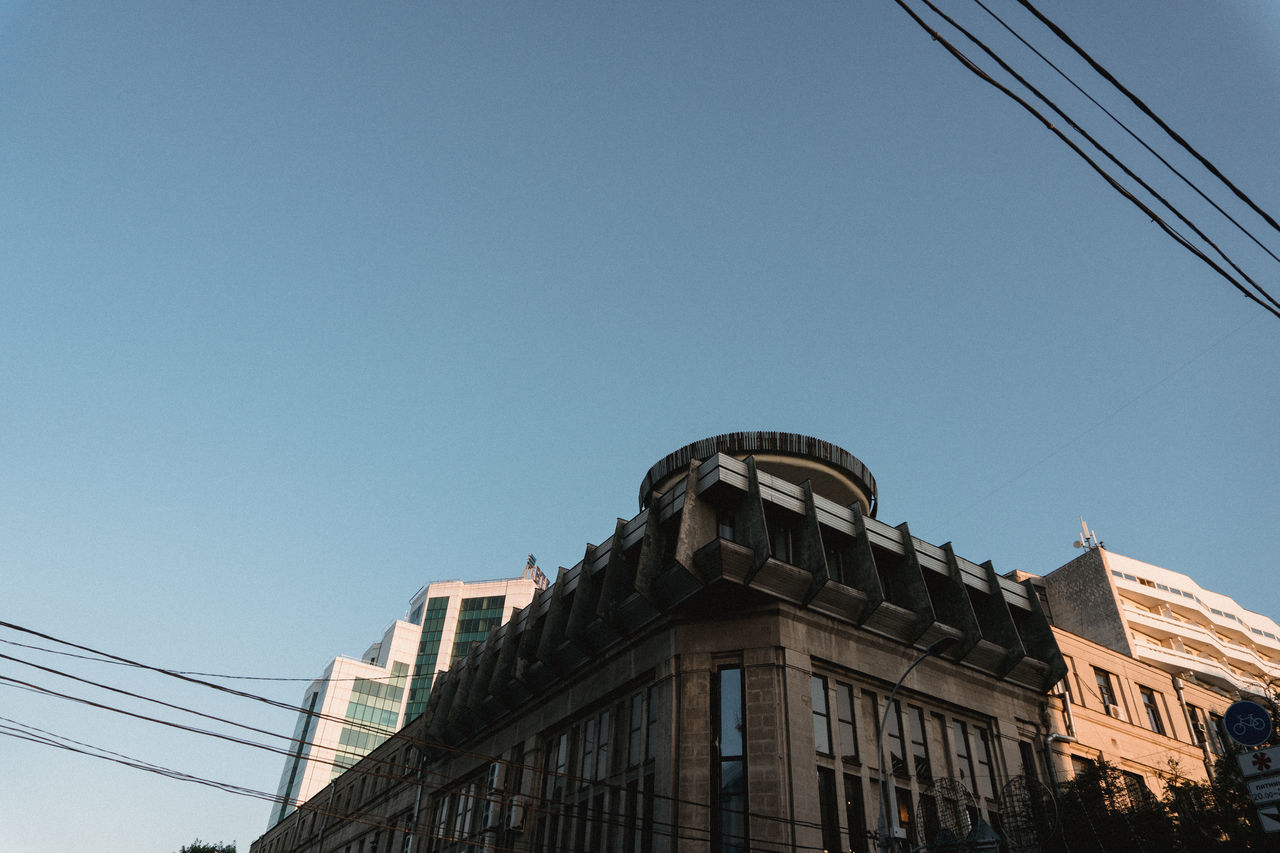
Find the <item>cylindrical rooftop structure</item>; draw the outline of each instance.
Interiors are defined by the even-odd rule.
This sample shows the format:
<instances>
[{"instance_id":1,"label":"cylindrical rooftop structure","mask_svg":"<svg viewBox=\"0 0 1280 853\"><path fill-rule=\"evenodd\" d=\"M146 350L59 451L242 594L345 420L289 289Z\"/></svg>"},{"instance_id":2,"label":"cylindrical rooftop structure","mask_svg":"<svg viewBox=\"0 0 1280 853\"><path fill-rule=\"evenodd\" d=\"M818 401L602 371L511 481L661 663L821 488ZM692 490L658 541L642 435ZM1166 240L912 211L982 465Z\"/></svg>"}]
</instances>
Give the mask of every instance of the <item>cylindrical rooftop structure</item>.
<instances>
[{"instance_id":1,"label":"cylindrical rooftop structure","mask_svg":"<svg viewBox=\"0 0 1280 853\"><path fill-rule=\"evenodd\" d=\"M720 452L739 459L754 456L758 470L795 482L810 481L814 492L844 506L859 503L864 514L874 517L878 503L875 479L865 465L849 452L831 443L804 435L785 432L756 431L720 434L686 445L663 458L648 471L640 487L639 504L642 509L648 506L653 493L667 491L675 477L683 475L692 460L703 461Z\"/></svg>"}]
</instances>

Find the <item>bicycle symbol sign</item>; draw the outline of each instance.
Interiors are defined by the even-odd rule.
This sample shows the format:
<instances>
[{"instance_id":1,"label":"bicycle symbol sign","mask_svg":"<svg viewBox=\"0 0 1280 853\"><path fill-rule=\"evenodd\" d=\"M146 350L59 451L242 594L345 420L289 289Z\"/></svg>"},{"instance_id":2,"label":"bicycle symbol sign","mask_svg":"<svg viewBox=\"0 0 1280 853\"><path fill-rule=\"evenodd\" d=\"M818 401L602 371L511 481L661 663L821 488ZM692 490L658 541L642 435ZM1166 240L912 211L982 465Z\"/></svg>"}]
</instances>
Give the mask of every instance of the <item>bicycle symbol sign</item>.
<instances>
[{"instance_id":1,"label":"bicycle symbol sign","mask_svg":"<svg viewBox=\"0 0 1280 853\"><path fill-rule=\"evenodd\" d=\"M1272 725L1269 712L1259 704L1248 701L1239 701L1232 704L1225 713L1223 722L1228 735L1235 741L1243 746L1254 747L1266 742L1271 735Z\"/></svg>"}]
</instances>

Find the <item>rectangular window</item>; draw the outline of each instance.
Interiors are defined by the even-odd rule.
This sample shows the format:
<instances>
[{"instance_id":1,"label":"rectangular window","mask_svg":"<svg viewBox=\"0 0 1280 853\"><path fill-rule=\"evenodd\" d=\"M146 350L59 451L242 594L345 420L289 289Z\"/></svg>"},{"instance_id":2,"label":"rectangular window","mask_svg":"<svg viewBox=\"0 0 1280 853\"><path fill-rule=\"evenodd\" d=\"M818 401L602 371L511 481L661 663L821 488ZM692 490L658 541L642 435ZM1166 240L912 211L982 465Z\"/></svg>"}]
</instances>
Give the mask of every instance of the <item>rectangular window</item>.
<instances>
[{"instance_id":1,"label":"rectangular window","mask_svg":"<svg viewBox=\"0 0 1280 853\"><path fill-rule=\"evenodd\" d=\"M972 760L968 735L968 728L965 722L956 719L953 723L953 741L957 775L966 787L976 791L974 781L975 777L974 766Z\"/></svg>"},{"instance_id":2,"label":"rectangular window","mask_svg":"<svg viewBox=\"0 0 1280 853\"><path fill-rule=\"evenodd\" d=\"M856 726L854 712L853 691L851 685L837 682L836 691L837 726L840 754L848 759L858 759L858 754Z\"/></svg>"},{"instance_id":3,"label":"rectangular window","mask_svg":"<svg viewBox=\"0 0 1280 853\"><path fill-rule=\"evenodd\" d=\"M908 706L908 714L914 770L915 776L921 785L931 784L933 779L931 764L928 751L924 712L920 707Z\"/></svg>"},{"instance_id":4,"label":"rectangular window","mask_svg":"<svg viewBox=\"0 0 1280 853\"><path fill-rule=\"evenodd\" d=\"M653 849L654 839L656 801L655 790L655 774L651 772L644 777L644 795L640 850L649 851Z\"/></svg>"},{"instance_id":5,"label":"rectangular window","mask_svg":"<svg viewBox=\"0 0 1280 853\"><path fill-rule=\"evenodd\" d=\"M1209 715L1211 724L1211 728L1214 736L1209 738L1209 745L1211 750L1215 755L1219 755L1223 753L1225 744L1229 743L1226 734L1224 719L1221 715L1211 712Z\"/></svg>"},{"instance_id":6,"label":"rectangular window","mask_svg":"<svg viewBox=\"0 0 1280 853\"><path fill-rule=\"evenodd\" d=\"M643 758L644 709L643 705L644 693L636 693L630 699L628 736L627 766L631 767L640 764Z\"/></svg>"},{"instance_id":7,"label":"rectangular window","mask_svg":"<svg viewBox=\"0 0 1280 853\"><path fill-rule=\"evenodd\" d=\"M593 798L592 813L592 819L589 850L596 851L605 849L604 841L606 824L606 795L605 791L601 791Z\"/></svg>"},{"instance_id":8,"label":"rectangular window","mask_svg":"<svg viewBox=\"0 0 1280 853\"><path fill-rule=\"evenodd\" d=\"M714 710L716 714L714 730L717 734L716 742L718 757L716 769L717 783L717 814L713 822L713 853L745 853L749 848L747 832L746 807L747 802L743 680L741 667L724 667L717 672Z\"/></svg>"},{"instance_id":9,"label":"rectangular window","mask_svg":"<svg viewBox=\"0 0 1280 853\"><path fill-rule=\"evenodd\" d=\"M765 512L768 536L773 557L783 562L792 562L791 532L791 515L773 505L766 505Z\"/></svg>"},{"instance_id":10,"label":"rectangular window","mask_svg":"<svg viewBox=\"0 0 1280 853\"><path fill-rule=\"evenodd\" d=\"M623 820L623 853L637 853L639 838L637 817L639 809L639 780L633 778L626 783L624 797Z\"/></svg>"},{"instance_id":11,"label":"rectangular window","mask_svg":"<svg viewBox=\"0 0 1280 853\"><path fill-rule=\"evenodd\" d=\"M1069 671L1064 676L1059 683L1068 701L1074 704L1077 704L1072 686L1072 681L1075 671L1074 664L1070 656L1064 655L1064 661L1067 665Z\"/></svg>"},{"instance_id":12,"label":"rectangular window","mask_svg":"<svg viewBox=\"0 0 1280 853\"><path fill-rule=\"evenodd\" d=\"M897 823L901 830L901 836L908 840L908 848L913 835L914 815L912 805L911 791L907 788L895 787L895 794L897 813Z\"/></svg>"},{"instance_id":13,"label":"rectangular window","mask_svg":"<svg viewBox=\"0 0 1280 853\"><path fill-rule=\"evenodd\" d=\"M610 732L611 722L610 713L607 709L600 714L597 730L597 748L595 772L594 779L603 780L608 776L610 763Z\"/></svg>"},{"instance_id":14,"label":"rectangular window","mask_svg":"<svg viewBox=\"0 0 1280 853\"><path fill-rule=\"evenodd\" d=\"M1022 767L1021 768L1022 775L1029 781L1039 781L1039 776L1033 747L1031 743L1027 741L1019 741L1019 749Z\"/></svg>"},{"instance_id":15,"label":"rectangular window","mask_svg":"<svg viewBox=\"0 0 1280 853\"><path fill-rule=\"evenodd\" d=\"M818 754L831 755L832 751L830 728L830 718L827 694L827 682L824 677L813 675L811 679L811 694L815 750Z\"/></svg>"},{"instance_id":16,"label":"rectangular window","mask_svg":"<svg viewBox=\"0 0 1280 853\"><path fill-rule=\"evenodd\" d=\"M1112 676L1109 672L1094 667L1095 677L1099 697L1103 705L1105 710L1109 709L1114 707L1118 709L1118 705L1113 685Z\"/></svg>"},{"instance_id":17,"label":"rectangular window","mask_svg":"<svg viewBox=\"0 0 1280 853\"><path fill-rule=\"evenodd\" d=\"M579 785L585 787L593 776L595 756L595 729L596 723L594 719L588 719L585 723L583 729L583 739L580 752L581 760L579 772Z\"/></svg>"},{"instance_id":18,"label":"rectangular window","mask_svg":"<svg viewBox=\"0 0 1280 853\"><path fill-rule=\"evenodd\" d=\"M1162 719L1155 691L1147 687L1139 686L1139 690L1149 726L1151 730L1159 734L1165 734L1165 729Z\"/></svg>"},{"instance_id":19,"label":"rectangular window","mask_svg":"<svg viewBox=\"0 0 1280 853\"><path fill-rule=\"evenodd\" d=\"M501 772L501 765L497 762L493 762L490 766L487 782L487 791L482 801L483 805L483 815L481 827L481 831L495 825L498 815L498 810L501 804L501 794L498 789L498 784Z\"/></svg>"},{"instance_id":20,"label":"rectangular window","mask_svg":"<svg viewBox=\"0 0 1280 853\"><path fill-rule=\"evenodd\" d=\"M658 700L659 696L657 684L648 688L647 699L647 705L648 717L646 725L645 742L645 754L646 760L655 758L657 746L656 737L656 731L658 719Z\"/></svg>"},{"instance_id":21,"label":"rectangular window","mask_svg":"<svg viewBox=\"0 0 1280 853\"><path fill-rule=\"evenodd\" d=\"M717 512L717 536L730 541L734 541L736 536L736 521L733 513L730 509L720 508Z\"/></svg>"},{"instance_id":22,"label":"rectangular window","mask_svg":"<svg viewBox=\"0 0 1280 853\"><path fill-rule=\"evenodd\" d=\"M994 800L996 795L997 785L989 734L986 728L974 726L974 731L976 738L975 748L977 765L976 777L979 796Z\"/></svg>"},{"instance_id":23,"label":"rectangular window","mask_svg":"<svg viewBox=\"0 0 1280 853\"><path fill-rule=\"evenodd\" d=\"M818 796L823 847L825 851L839 851L841 843L835 784L835 774L832 769L825 767L817 767Z\"/></svg>"},{"instance_id":24,"label":"rectangular window","mask_svg":"<svg viewBox=\"0 0 1280 853\"><path fill-rule=\"evenodd\" d=\"M544 795L548 801L558 802L563 794L568 758L568 733L564 732L548 748L546 767L546 774Z\"/></svg>"},{"instance_id":25,"label":"rectangular window","mask_svg":"<svg viewBox=\"0 0 1280 853\"><path fill-rule=\"evenodd\" d=\"M1199 707L1192 704L1188 704L1188 712L1191 723L1192 742L1197 745L1205 744L1207 740L1204 713Z\"/></svg>"},{"instance_id":26,"label":"rectangular window","mask_svg":"<svg viewBox=\"0 0 1280 853\"><path fill-rule=\"evenodd\" d=\"M829 577L838 582L847 584L843 562L843 550L836 544L830 544L825 547L825 557ZM827 534L824 533L824 541Z\"/></svg>"},{"instance_id":27,"label":"rectangular window","mask_svg":"<svg viewBox=\"0 0 1280 853\"><path fill-rule=\"evenodd\" d=\"M886 723L886 738L889 752L891 772L895 775L904 777L909 775L906 758L902 725L900 703L895 698L888 712Z\"/></svg>"},{"instance_id":28,"label":"rectangular window","mask_svg":"<svg viewBox=\"0 0 1280 853\"><path fill-rule=\"evenodd\" d=\"M1095 762L1090 759L1075 755L1071 755L1071 761L1073 773L1073 777L1078 777L1088 774L1095 766Z\"/></svg>"},{"instance_id":29,"label":"rectangular window","mask_svg":"<svg viewBox=\"0 0 1280 853\"><path fill-rule=\"evenodd\" d=\"M1129 802L1130 808L1139 808L1149 804L1153 797L1142 776L1128 771L1121 771L1121 776Z\"/></svg>"},{"instance_id":30,"label":"rectangular window","mask_svg":"<svg viewBox=\"0 0 1280 853\"><path fill-rule=\"evenodd\" d=\"M849 839L849 849L855 853L869 853L869 840L862 791L861 777L845 773L843 779L846 803L846 817Z\"/></svg>"}]
</instances>

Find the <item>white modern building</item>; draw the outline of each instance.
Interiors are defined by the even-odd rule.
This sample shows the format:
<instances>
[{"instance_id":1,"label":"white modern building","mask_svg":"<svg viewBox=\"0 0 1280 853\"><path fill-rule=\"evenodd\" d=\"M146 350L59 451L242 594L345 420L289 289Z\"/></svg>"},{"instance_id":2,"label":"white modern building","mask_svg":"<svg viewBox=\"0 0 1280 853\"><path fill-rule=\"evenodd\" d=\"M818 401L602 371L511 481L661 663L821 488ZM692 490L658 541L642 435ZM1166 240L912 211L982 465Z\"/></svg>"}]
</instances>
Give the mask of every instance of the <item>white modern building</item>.
<instances>
[{"instance_id":1,"label":"white modern building","mask_svg":"<svg viewBox=\"0 0 1280 853\"><path fill-rule=\"evenodd\" d=\"M420 590L411 600L409 619L421 626L404 718L406 722L419 716L425 708L432 684L437 674L447 671L455 660L466 656L473 646L485 640L491 630L508 621L513 612L529 604L537 591L547 587L547 580L531 557L521 578L463 583L457 580L435 582Z\"/></svg>"},{"instance_id":2,"label":"white modern building","mask_svg":"<svg viewBox=\"0 0 1280 853\"><path fill-rule=\"evenodd\" d=\"M337 656L305 691L290 755L286 761L277 791L278 803L273 807L269 825L273 826L352 765L422 712L436 674L448 670L455 658L464 657L474 644L485 640L492 629L506 622L513 612L529 604L536 592L548 584L531 555L521 578L466 583L459 580L438 581L422 588L411 598L407 618L394 621L360 659Z\"/></svg>"},{"instance_id":3,"label":"white modern building","mask_svg":"<svg viewBox=\"0 0 1280 853\"><path fill-rule=\"evenodd\" d=\"M305 692L288 759L282 773L269 825L273 826L292 811L298 802L304 802L402 726L404 721L404 696L421 632L420 625L398 619L389 626L380 641L373 644L359 660L342 656L332 659L321 676L310 684Z\"/></svg>"},{"instance_id":4,"label":"white modern building","mask_svg":"<svg viewBox=\"0 0 1280 853\"><path fill-rule=\"evenodd\" d=\"M1229 695L1273 693L1280 680L1280 627L1272 619L1243 607L1230 597L1204 589L1189 576L1113 553L1091 540L1081 556L1043 577L1055 625L1173 674L1187 677Z\"/></svg>"}]
</instances>

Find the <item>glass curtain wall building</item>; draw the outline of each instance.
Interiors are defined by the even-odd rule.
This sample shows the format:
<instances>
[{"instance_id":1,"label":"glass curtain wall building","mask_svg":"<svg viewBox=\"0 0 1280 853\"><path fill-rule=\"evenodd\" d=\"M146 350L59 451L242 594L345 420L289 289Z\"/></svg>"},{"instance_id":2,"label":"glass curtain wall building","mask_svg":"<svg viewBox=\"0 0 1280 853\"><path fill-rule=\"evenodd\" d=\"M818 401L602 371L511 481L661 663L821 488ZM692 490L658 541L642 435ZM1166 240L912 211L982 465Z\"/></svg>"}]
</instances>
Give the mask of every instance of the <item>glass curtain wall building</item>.
<instances>
[{"instance_id":1,"label":"glass curtain wall building","mask_svg":"<svg viewBox=\"0 0 1280 853\"><path fill-rule=\"evenodd\" d=\"M506 622L513 612L529 604L538 590L546 587L546 579L539 571L535 577L465 583L455 580L431 583L411 600L410 615L421 614L422 630L415 657L404 721L409 721L420 715L426 707L432 684L437 674L448 670L454 661L465 657L472 646L485 640L492 629Z\"/></svg>"},{"instance_id":2,"label":"glass curtain wall building","mask_svg":"<svg viewBox=\"0 0 1280 853\"><path fill-rule=\"evenodd\" d=\"M359 660L340 656L329 663L322 676L308 686L302 701L291 753L283 769L269 825L273 826L303 803L423 711L436 672L447 670L455 659L464 656L516 610L528 604L538 590L547 584L544 576L527 572L527 577L470 583L454 580L431 583L411 598L407 619L395 621Z\"/></svg>"},{"instance_id":3,"label":"glass curtain wall building","mask_svg":"<svg viewBox=\"0 0 1280 853\"><path fill-rule=\"evenodd\" d=\"M277 791L279 800L273 807L269 825L274 825L291 812L297 803L306 800L396 731L402 723L404 699L414 650L420 633L419 625L397 619L385 632L383 638L369 647L361 658L337 657L327 665L322 676L309 685L303 698L290 755L286 761Z\"/></svg>"}]
</instances>

